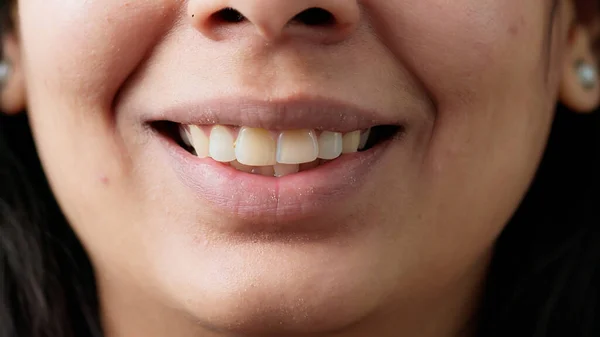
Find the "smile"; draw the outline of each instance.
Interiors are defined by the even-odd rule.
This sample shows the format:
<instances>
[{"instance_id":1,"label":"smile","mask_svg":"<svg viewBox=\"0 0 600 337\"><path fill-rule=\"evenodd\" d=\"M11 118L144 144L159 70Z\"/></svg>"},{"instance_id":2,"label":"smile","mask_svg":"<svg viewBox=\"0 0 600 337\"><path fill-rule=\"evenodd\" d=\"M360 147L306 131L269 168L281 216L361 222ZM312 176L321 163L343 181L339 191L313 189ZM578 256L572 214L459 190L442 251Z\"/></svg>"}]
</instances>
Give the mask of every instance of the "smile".
<instances>
[{"instance_id":1,"label":"smile","mask_svg":"<svg viewBox=\"0 0 600 337\"><path fill-rule=\"evenodd\" d=\"M257 102L219 101L219 103L191 105L175 108L162 112L149 122L169 154L169 160L180 181L198 197L206 201L217 211L230 217L264 223L285 222L293 221L327 212L334 205L357 193L390 144L401 140L406 129L403 123L383 118L374 113L326 101L300 101L278 104Z\"/></svg>"},{"instance_id":2,"label":"smile","mask_svg":"<svg viewBox=\"0 0 600 337\"><path fill-rule=\"evenodd\" d=\"M366 151L391 137L397 133L399 127L391 126L379 126L363 130L358 130L346 133L308 129L277 131L271 131L259 128L216 125L212 126L179 125L179 138L174 139L189 152L199 158L210 158L217 162L228 164L232 167L242 172L278 178L317 168L322 165L346 155Z\"/></svg>"}]
</instances>

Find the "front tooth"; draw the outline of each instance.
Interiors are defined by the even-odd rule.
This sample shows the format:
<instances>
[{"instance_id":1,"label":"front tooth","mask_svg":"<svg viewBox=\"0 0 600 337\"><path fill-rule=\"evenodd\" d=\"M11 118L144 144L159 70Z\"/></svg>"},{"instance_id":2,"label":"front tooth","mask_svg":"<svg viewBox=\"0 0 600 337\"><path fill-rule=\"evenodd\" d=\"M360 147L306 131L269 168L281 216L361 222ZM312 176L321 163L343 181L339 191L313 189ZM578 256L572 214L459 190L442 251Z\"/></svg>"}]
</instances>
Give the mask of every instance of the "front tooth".
<instances>
[{"instance_id":1,"label":"front tooth","mask_svg":"<svg viewBox=\"0 0 600 337\"><path fill-rule=\"evenodd\" d=\"M239 132L235 147L235 154L237 161L245 165L254 166L265 166L274 165L276 162L276 143L269 131L263 129L255 128L243 127Z\"/></svg>"},{"instance_id":2,"label":"front tooth","mask_svg":"<svg viewBox=\"0 0 600 337\"><path fill-rule=\"evenodd\" d=\"M209 139L201 128L197 126L190 125L186 132L189 136L189 140L196 153L197 156L201 158L205 158L209 156Z\"/></svg>"},{"instance_id":3,"label":"front tooth","mask_svg":"<svg viewBox=\"0 0 600 337\"><path fill-rule=\"evenodd\" d=\"M285 177L283 176L294 174L299 172L300 166L301 165L295 164L290 165L288 164L276 164L274 167L274 173L275 177Z\"/></svg>"},{"instance_id":4,"label":"front tooth","mask_svg":"<svg viewBox=\"0 0 600 337\"><path fill-rule=\"evenodd\" d=\"M210 157L219 162L233 162L236 158L234 146L234 138L226 126L217 125L212 128L210 135L209 150Z\"/></svg>"},{"instance_id":5,"label":"front tooth","mask_svg":"<svg viewBox=\"0 0 600 337\"><path fill-rule=\"evenodd\" d=\"M360 141L358 149L361 150L362 150L366 147L369 137L370 137L371 129L368 129L367 131L361 134Z\"/></svg>"},{"instance_id":6,"label":"front tooth","mask_svg":"<svg viewBox=\"0 0 600 337\"><path fill-rule=\"evenodd\" d=\"M355 131L345 134L343 137L343 151L342 151L344 154L349 153L354 153L358 151L358 148L360 144L360 130L356 131Z\"/></svg>"},{"instance_id":7,"label":"front tooth","mask_svg":"<svg viewBox=\"0 0 600 337\"><path fill-rule=\"evenodd\" d=\"M319 149L319 153L318 158L323 159L330 160L335 159L342 154L343 144L343 138L342 134L337 132L323 131L319 137L318 141Z\"/></svg>"},{"instance_id":8,"label":"front tooth","mask_svg":"<svg viewBox=\"0 0 600 337\"><path fill-rule=\"evenodd\" d=\"M315 132L312 130L295 130L291 131L284 131L280 133L278 143L276 160L279 164L299 164L313 161L317 159L319 150L317 138Z\"/></svg>"}]
</instances>

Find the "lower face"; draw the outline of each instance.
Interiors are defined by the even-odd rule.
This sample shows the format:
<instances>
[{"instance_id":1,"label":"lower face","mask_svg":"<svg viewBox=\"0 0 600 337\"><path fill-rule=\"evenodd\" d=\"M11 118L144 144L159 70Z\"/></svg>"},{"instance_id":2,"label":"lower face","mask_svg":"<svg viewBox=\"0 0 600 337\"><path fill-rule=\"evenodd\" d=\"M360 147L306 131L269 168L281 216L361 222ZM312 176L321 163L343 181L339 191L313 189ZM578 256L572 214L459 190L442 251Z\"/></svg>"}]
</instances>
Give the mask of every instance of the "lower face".
<instances>
[{"instance_id":1,"label":"lower face","mask_svg":"<svg viewBox=\"0 0 600 337\"><path fill-rule=\"evenodd\" d=\"M404 317L464 298L480 282L493 242L518 205L531 180L544 147L552 117L564 27L559 18L554 42L548 40L550 1L456 0L371 0L362 4L362 21L347 41L325 47L301 42L269 47L253 38L215 41L205 38L187 22L181 2L165 0L148 2L39 0L23 0L19 3L31 122L43 165L60 205L88 251L96 269L105 310L117 303L130 310L132 301L149 305L135 308L141 317L147 311L177 317L182 325L199 321L201 328L299 332L337 330L391 309L403 311ZM178 127L195 123L210 138L213 123L195 121L193 105L218 104L223 97L255 102L271 100L292 104L321 104L328 99L362 111L374 111L395 127L391 133L356 153L356 148L332 160L291 162L277 172L265 163L235 167L228 160L194 155L203 151L186 145ZM327 130L301 119L295 122L304 129L314 129L314 143L323 131L350 133L342 111L340 125L324 120ZM275 139L274 156L294 158L294 151L278 149L277 137L294 136L284 125L264 132ZM260 123L243 109L232 117ZM234 137L245 124L225 129ZM297 132L298 139L312 133Z\"/></svg>"}]
</instances>

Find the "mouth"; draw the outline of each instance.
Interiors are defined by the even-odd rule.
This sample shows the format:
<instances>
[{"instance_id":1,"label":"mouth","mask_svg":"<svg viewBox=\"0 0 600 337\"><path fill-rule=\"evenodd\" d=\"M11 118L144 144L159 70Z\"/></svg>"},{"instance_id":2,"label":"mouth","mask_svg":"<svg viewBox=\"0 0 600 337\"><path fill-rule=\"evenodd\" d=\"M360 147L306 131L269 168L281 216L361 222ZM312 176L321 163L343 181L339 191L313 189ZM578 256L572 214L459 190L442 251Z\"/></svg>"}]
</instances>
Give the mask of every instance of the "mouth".
<instances>
[{"instance_id":1,"label":"mouth","mask_svg":"<svg viewBox=\"0 0 600 337\"><path fill-rule=\"evenodd\" d=\"M225 218L232 218L234 223L252 224L251 231L258 231L257 223L269 226L270 230L280 230L287 224L331 212L334 206L343 204L347 198L361 194L361 186L369 181L375 168L390 144L402 140L406 130L405 124L399 121L386 119L355 108L327 102L306 102L281 104L239 101L235 103L222 102L171 109L146 120L169 156L174 170L180 179L193 193ZM250 229L241 225L244 231Z\"/></svg>"},{"instance_id":2,"label":"mouth","mask_svg":"<svg viewBox=\"0 0 600 337\"><path fill-rule=\"evenodd\" d=\"M367 129L350 131L345 133L327 130L309 129L283 130L268 130L261 128L231 125L191 125L165 121L152 122L152 127L161 135L184 150L190 155L202 159L210 160L243 173L280 178L316 169L328 163L368 151L400 135L403 128L398 125L377 125Z\"/></svg>"}]
</instances>

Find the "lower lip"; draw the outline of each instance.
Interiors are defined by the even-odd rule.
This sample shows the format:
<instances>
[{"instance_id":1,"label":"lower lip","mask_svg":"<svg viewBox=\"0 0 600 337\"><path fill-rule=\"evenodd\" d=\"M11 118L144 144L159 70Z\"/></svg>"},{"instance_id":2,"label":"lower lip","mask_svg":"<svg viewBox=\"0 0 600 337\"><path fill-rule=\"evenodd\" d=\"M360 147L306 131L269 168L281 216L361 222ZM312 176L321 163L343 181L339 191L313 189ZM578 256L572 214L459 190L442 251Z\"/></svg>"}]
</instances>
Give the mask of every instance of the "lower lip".
<instances>
[{"instance_id":1,"label":"lower lip","mask_svg":"<svg viewBox=\"0 0 600 337\"><path fill-rule=\"evenodd\" d=\"M169 155L173 168L182 183L190 189L194 194L214 211L229 219L240 221L279 227L292 222L329 214L335 207L348 201L348 198L358 194L388 147L396 138L382 143L367 151L346 155L310 170L279 178L256 175L239 171L231 167L208 158L199 158L190 153L168 138L158 134Z\"/></svg>"}]
</instances>

